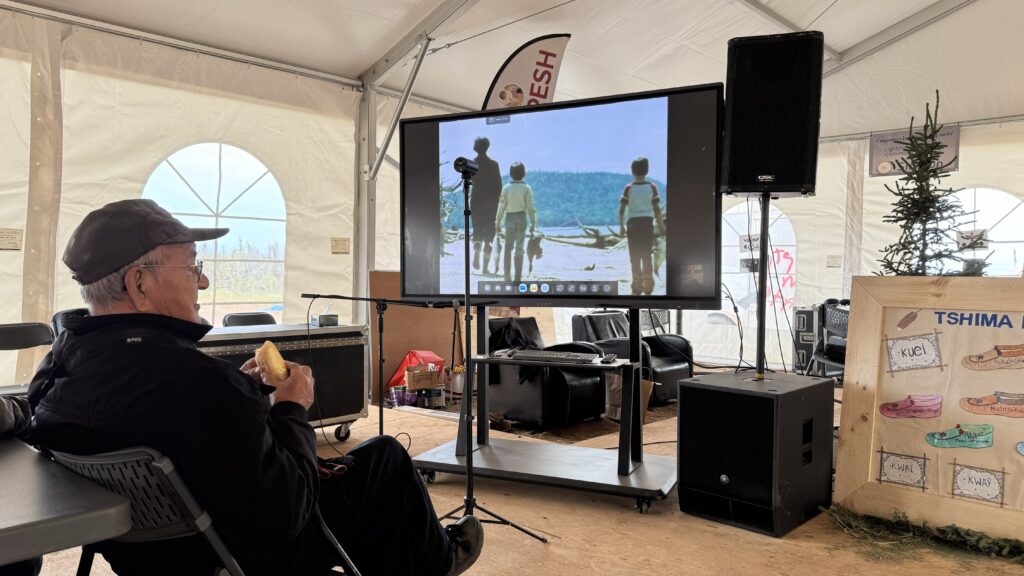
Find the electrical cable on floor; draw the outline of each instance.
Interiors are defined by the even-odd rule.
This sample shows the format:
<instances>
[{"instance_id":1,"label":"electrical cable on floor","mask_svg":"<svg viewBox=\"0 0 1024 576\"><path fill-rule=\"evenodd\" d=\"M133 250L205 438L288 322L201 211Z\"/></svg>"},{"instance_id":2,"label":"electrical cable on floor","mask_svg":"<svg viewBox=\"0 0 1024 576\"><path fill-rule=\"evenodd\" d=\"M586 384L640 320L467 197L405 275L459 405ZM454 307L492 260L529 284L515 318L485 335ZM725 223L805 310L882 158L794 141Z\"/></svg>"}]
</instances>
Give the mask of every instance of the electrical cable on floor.
<instances>
[{"instance_id":1,"label":"electrical cable on floor","mask_svg":"<svg viewBox=\"0 0 1024 576\"><path fill-rule=\"evenodd\" d=\"M397 441L399 437L405 435L408 439L408 443L405 447L406 452L408 453L411 447L412 443L412 438L410 433L402 431L404 432L400 432L394 436Z\"/></svg>"},{"instance_id":2,"label":"electrical cable on floor","mask_svg":"<svg viewBox=\"0 0 1024 576\"><path fill-rule=\"evenodd\" d=\"M658 441L646 442L641 445L646 446L662 444L677 443L677 440L665 440L663 441ZM611 447L604 447L601 449L608 450L615 450L619 449L619 446L613 446Z\"/></svg>"}]
</instances>

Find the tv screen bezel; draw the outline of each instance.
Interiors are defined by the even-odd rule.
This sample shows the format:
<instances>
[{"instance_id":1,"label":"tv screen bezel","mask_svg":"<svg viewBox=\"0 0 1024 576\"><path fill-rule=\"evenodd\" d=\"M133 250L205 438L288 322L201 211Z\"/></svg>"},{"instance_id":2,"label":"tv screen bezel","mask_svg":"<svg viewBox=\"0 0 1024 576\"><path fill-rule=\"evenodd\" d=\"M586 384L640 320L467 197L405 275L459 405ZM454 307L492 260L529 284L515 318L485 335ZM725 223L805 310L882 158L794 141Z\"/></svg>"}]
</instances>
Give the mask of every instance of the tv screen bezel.
<instances>
[{"instance_id":1,"label":"tv screen bezel","mask_svg":"<svg viewBox=\"0 0 1024 576\"><path fill-rule=\"evenodd\" d=\"M400 231L400 293L402 299L418 302L447 304L464 299L465 294L412 294L406 291L406 240L405 236L406 176L405 170L406 144L405 132L408 125L432 122L443 122L492 116L502 116L655 98L698 92L713 92L716 97L716 165L714 169L714 185L707 192L715 197L715 263L714 286L721 286L722 268L721 258L722 210L720 189L724 128L724 86L721 82L697 85L520 107L427 116L401 120L399 124L400 144ZM716 310L721 308L721 289L716 289L714 297L644 296L621 294L611 297L603 296L556 295L535 293L507 296L495 296L471 293L471 304L495 306L566 307L646 308L669 309Z\"/></svg>"}]
</instances>

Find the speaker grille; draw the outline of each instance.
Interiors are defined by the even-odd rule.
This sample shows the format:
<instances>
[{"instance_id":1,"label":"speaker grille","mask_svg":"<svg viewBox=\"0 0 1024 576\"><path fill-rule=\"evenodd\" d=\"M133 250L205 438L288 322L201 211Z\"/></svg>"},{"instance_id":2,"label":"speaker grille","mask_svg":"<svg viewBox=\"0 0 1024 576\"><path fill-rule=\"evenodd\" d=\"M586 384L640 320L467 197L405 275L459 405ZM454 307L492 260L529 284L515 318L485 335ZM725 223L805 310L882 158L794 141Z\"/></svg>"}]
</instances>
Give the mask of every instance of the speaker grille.
<instances>
[{"instance_id":1,"label":"speaker grille","mask_svg":"<svg viewBox=\"0 0 1024 576\"><path fill-rule=\"evenodd\" d=\"M776 196L814 194L819 130L823 48L823 36L819 31L733 39L729 41L723 171L721 191L734 194L757 194L769 192Z\"/></svg>"}]
</instances>

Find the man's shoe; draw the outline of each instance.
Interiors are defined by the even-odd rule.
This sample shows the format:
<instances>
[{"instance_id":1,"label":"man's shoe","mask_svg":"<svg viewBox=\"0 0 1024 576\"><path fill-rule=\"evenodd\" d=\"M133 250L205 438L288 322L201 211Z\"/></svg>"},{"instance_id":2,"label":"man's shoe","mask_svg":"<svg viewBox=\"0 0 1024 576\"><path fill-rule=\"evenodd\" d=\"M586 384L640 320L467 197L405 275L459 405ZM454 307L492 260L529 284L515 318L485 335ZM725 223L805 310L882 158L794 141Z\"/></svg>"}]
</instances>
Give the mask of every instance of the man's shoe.
<instances>
[{"instance_id":1,"label":"man's shoe","mask_svg":"<svg viewBox=\"0 0 1024 576\"><path fill-rule=\"evenodd\" d=\"M989 424L958 424L955 428L942 432L931 432L926 434L926 443L938 448L987 448L992 446L993 438L993 426Z\"/></svg>"},{"instance_id":2,"label":"man's shoe","mask_svg":"<svg viewBox=\"0 0 1024 576\"><path fill-rule=\"evenodd\" d=\"M445 528L451 547L451 564L446 576L455 576L461 574L474 564L481 552L484 539L484 534L481 522L474 516L465 516Z\"/></svg>"},{"instance_id":3,"label":"man's shoe","mask_svg":"<svg viewBox=\"0 0 1024 576\"><path fill-rule=\"evenodd\" d=\"M906 399L895 402L884 403L879 406L880 414L890 418L933 418L941 416L942 406L942 395L909 395Z\"/></svg>"}]
</instances>

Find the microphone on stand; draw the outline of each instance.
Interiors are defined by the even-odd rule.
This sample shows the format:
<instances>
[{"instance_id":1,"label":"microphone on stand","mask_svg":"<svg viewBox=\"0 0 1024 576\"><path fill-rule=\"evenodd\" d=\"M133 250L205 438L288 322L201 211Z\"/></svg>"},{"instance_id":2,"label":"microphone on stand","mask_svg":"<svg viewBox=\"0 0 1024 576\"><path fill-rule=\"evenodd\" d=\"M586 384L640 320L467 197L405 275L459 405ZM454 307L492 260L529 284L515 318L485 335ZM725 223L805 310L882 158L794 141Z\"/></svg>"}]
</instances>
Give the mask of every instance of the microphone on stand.
<instances>
[{"instance_id":1,"label":"microphone on stand","mask_svg":"<svg viewBox=\"0 0 1024 576\"><path fill-rule=\"evenodd\" d=\"M479 165L474 161L463 157L459 157L454 160L453 165L454 169L458 172L461 173L464 179L468 179L475 175L479 169Z\"/></svg>"}]
</instances>

